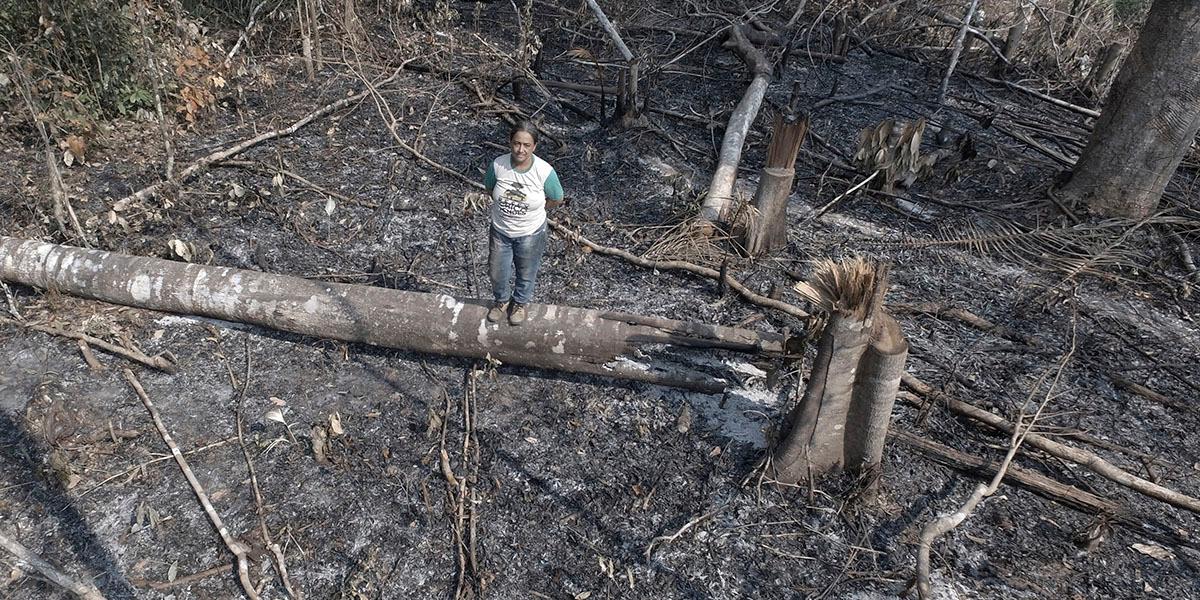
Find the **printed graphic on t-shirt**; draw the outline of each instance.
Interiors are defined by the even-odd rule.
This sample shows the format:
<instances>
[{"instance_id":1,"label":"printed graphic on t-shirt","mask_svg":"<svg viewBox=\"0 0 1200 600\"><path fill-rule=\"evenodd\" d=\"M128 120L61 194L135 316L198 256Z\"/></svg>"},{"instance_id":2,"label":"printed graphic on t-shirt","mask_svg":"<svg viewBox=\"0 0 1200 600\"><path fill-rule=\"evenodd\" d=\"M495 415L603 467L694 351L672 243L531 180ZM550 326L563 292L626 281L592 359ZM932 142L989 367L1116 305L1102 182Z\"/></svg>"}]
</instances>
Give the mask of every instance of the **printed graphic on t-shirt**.
<instances>
[{"instance_id":1,"label":"printed graphic on t-shirt","mask_svg":"<svg viewBox=\"0 0 1200 600\"><path fill-rule=\"evenodd\" d=\"M510 188L503 191L498 201L499 211L506 216L513 216L518 217L526 215L529 209L525 194L522 190L522 184L519 182L512 182Z\"/></svg>"}]
</instances>

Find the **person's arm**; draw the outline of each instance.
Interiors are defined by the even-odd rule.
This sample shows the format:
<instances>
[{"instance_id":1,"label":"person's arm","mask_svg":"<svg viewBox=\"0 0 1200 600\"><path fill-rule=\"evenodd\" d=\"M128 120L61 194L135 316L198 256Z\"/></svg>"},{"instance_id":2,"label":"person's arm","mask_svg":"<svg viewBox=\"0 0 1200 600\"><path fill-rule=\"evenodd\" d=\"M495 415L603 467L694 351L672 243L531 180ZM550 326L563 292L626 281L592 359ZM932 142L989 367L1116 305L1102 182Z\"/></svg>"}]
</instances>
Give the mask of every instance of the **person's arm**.
<instances>
[{"instance_id":1,"label":"person's arm","mask_svg":"<svg viewBox=\"0 0 1200 600\"><path fill-rule=\"evenodd\" d=\"M547 209L553 209L568 203L568 200L564 197L564 192L556 171L552 169L544 184L544 191L546 199L545 205Z\"/></svg>"}]
</instances>

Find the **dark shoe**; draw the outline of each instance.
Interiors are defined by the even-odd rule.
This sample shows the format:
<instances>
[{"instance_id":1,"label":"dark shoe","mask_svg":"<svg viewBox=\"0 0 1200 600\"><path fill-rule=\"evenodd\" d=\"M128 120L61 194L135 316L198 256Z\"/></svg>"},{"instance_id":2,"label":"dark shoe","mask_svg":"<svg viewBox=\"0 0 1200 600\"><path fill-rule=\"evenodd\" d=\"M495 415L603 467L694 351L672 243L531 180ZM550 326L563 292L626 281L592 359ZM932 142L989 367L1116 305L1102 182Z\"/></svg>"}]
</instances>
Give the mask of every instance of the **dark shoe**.
<instances>
[{"instance_id":1,"label":"dark shoe","mask_svg":"<svg viewBox=\"0 0 1200 600\"><path fill-rule=\"evenodd\" d=\"M522 324L527 318L527 312L524 304L520 304L514 303L508 317L510 325L516 326Z\"/></svg>"},{"instance_id":2,"label":"dark shoe","mask_svg":"<svg viewBox=\"0 0 1200 600\"><path fill-rule=\"evenodd\" d=\"M506 301L504 302L494 302L487 315L487 319L489 322L496 323L500 322L508 311L510 303Z\"/></svg>"}]
</instances>

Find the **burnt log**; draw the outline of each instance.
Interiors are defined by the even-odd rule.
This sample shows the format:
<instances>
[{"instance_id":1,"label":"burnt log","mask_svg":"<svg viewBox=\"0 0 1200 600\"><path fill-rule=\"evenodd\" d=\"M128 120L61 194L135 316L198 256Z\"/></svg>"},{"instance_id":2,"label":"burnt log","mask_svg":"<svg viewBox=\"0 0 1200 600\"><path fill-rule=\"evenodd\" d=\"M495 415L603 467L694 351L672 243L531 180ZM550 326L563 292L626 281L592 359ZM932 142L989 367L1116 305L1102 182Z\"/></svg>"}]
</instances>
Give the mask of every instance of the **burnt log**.
<instances>
[{"instance_id":1,"label":"burnt log","mask_svg":"<svg viewBox=\"0 0 1200 600\"><path fill-rule=\"evenodd\" d=\"M729 31L729 37L724 45L732 49L741 56L753 73L753 78L728 121L722 141L717 164L707 193L700 208L698 221L702 224L716 222L727 217L731 207L735 182L743 148L749 130L758 114L771 79L772 67L761 51L754 47L742 32L741 26L732 26Z\"/></svg>"},{"instance_id":2,"label":"burnt log","mask_svg":"<svg viewBox=\"0 0 1200 600\"><path fill-rule=\"evenodd\" d=\"M780 335L712 325L554 305L530 304L528 321L519 327L487 322L488 302L436 294L306 280L298 277L124 255L0 236L0 279L92 299L153 310L210 317L315 337L451 356L496 359L502 363L616 377L715 393L725 389L725 380L685 368L665 368L636 357L661 345L775 354L784 352L785 337Z\"/></svg>"}]
</instances>

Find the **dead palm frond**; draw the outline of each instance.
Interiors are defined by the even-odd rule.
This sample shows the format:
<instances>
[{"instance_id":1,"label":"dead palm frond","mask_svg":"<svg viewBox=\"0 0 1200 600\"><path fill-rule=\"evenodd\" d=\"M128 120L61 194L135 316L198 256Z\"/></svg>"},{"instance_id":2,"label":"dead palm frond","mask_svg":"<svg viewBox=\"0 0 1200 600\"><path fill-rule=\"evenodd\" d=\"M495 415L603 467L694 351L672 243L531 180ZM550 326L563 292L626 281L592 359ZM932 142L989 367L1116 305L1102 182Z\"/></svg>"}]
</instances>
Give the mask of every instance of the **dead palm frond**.
<instances>
[{"instance_id":1,"label":"dead palm frond","mask_svg":"<svg viewBox=\"0 0 1200 600\"><path fill-rule=\"evenodd\" d=\"M1196 221L1159 213L1140 220L1111 219L1068 226L1029 227L1008 221L992 221L984 224L964 223L942 226L931 240L908 240L902 245L913 248L950 247L964 249L978 255L991 257L1018 264L1029 269L1064 274L1063 283L1084 274L1119 281L1128 281L1129 274L1150 269L1156 259L1136 233L1153 225L1196 227Z\"/></svg>"},{"instance_id":2,"label":"dead palm frond","mask_svg":"<svg viewBox=\"0 0 1200 600\"><path fill-rule=\"evenodd\" d=\"M862 321L873 314L883 301L882 296L887 287L888 267L876 261L859 257L837 261L825 259L817 262L814 272L807 282L797 283L793 288L801 295L828 313L851 317Z\"/></svg>"}]
</instances>

